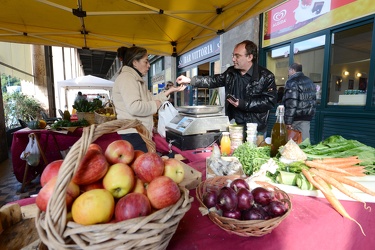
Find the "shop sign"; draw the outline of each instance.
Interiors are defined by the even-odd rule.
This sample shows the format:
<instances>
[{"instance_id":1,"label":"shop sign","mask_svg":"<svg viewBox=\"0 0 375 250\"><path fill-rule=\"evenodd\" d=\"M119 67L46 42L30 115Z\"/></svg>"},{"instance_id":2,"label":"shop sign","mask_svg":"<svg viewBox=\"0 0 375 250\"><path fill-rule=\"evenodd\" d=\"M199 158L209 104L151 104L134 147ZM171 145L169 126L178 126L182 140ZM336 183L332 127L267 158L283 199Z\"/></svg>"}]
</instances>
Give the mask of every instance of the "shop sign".
<instances>
[{"instance_id":1,"label":"shop sign","mask_svg":"<svg viewBox=\"0 0 375 250\"><path fill-rule=\"evenodd\" d=\"M263 38L265 46L269 45L270 41L271 40L287 34L290 40L290 34L298 30L299 34L307 34L313 32L310 28L304 32L302 28L315 20L325 18L329 19L332 25L337 24L341 18L339 18L337 13L343 11L343 9L337 10L345 6L349 8L348 4L353 4L358 5L360 0L290 0L280 5L265 13L264 16ZM328 27L320 27L322 29ZM357 13L353 13L354 16ZM331 18L336 17L338 18Z\"/></svg>"},{"instance_id":2,"label":"shop sign","mask_svg":"<svg viewBox=\"0 0 375 250\"><path fill-rule=\"evenodd\" d=\"M220 38L219 36L214 39L178 57L178 68L182 68L195 63L211 57L220 53Z\"/></svg>"}]
</instances>

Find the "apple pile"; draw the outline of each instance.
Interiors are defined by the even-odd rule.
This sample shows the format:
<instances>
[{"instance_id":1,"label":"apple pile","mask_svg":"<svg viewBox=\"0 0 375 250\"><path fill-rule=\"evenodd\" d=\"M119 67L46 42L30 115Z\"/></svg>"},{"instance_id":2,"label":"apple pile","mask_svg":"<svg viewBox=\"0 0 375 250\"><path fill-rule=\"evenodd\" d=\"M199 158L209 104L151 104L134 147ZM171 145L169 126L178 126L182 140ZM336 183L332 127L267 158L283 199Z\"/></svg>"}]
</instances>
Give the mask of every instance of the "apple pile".
<instances>
[{"instance_id":1,"label":"apple pile","mask_svg":"<svg viewBox=\"0 0 375 250\"><path fill-rule=\"evenodd\" d=\"M173 158L165 159L153 152L144 152L134 149L131 143L125 140L116 140L109 144L104 153L100 146L94 143L91 144L76 170L71 181L66 189L66 204L71 218L77 223L84 225L121 221L142 216L146 216L157 210L173 205L180 199L181 193L178 184L184 180L184 168L181 162ZM53 193L59 170L64 160L57 160L48 164L44 170L40 179L42 187L36 199L36 204L41 211L46 211L49 200Z\"/></svg>"}]
</instances>

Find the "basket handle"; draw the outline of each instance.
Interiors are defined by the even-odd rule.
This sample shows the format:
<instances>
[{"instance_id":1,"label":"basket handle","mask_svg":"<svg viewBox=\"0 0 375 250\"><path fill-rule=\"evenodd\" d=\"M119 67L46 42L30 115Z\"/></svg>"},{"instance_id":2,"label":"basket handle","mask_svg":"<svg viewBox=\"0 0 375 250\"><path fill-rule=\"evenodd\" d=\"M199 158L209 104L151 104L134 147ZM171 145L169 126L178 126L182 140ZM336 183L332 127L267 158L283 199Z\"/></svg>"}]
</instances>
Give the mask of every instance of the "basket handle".
<instances>
[{"instance_id":1,"label":"basket handle","mask_svg":"<svg viewBox=\"0 0 375 250\"><path fill-rule=\"evenodd\" d=\"M39 236L43 242L53 241L55 243L64 242L63 233L67 223L67 210L65 202L65 196L68 185L72 179L78 167L81 160L84 156L90 144L104 134L110 133L129 128L135 128L139 133L146 144L149 152L156 152L155 145L150 136L150 134L141 121L137 120L121 119L123 120L113 120L99 125L95 124L88 127L84 127L81 138L74 144L64 160L59 172L52 196L49 201L46 212L42 213L39 208L36 217L36 225Z\"/></svg>"}]
</instances>

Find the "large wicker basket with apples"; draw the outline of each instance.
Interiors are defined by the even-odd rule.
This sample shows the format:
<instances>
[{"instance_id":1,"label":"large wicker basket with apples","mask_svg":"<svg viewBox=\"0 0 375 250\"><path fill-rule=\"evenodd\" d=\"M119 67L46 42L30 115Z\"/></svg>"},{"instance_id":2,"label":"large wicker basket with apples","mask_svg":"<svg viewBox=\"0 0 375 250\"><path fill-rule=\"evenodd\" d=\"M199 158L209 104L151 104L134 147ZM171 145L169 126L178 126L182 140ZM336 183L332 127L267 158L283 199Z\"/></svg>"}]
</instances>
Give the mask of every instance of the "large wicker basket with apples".
<instances>
[{"instance_id":1,"label":"large wicker basket with apples","mask_svg":"<svg viewBox=\"0 0 375 250\"><path fill-rule=\"evenodd\" d=\"M90 144L102 135L105 134L128 128L136 128L139 133L147 145L149 152L155 152L155 143L150 139L148 130L137 120L114 120L98 125L93 125L84 128L82 136L72 147L62 164L59 171L53 193L49 200L46 211L38 211L36 218L36 226L38 233L43 245L51 249L163 249L167 248L170 240L178 227L179 222L191 206L192 198L186 188L180 188L181 196L174 205L156 210L146 216L115 222L109 221L108 223L89 225L82 225L71 220L64 196L73 177L77 170L78 166L88 149Z\"/></svg>"}]
</instances>

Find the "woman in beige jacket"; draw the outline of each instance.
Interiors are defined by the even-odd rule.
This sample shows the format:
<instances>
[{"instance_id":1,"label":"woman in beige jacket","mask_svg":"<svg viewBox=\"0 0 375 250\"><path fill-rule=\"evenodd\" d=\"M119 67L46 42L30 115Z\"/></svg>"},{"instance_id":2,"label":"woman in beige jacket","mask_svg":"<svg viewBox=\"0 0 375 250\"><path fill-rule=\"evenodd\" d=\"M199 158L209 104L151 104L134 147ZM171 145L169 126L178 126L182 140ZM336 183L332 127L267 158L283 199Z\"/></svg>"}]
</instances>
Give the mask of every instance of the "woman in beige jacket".
<instances>
[{"instance_id":1,"label":"woman in beige jacket","mask_svg":"<svg viewBox=\"0 0 375 250\"><path fill-rule=\"evenodd\" d=\"M147 84L143 78L147 73L150 67L147 50L143 48L134 46L129 48L124 47L120 50L122 53L121 57L123 65L119 75L116 79L112 91L114 106L115 106L118 119L136 119L140 120L150 133L151 137L154 124L153 123L153 115L156 114L159 108L163 102L169 100L169 96L171 93L184 90L186 86L182 85L178 87L172 87L167 90L154 95L149 90ZM126 129L117 133L121 134L122 139L130 141L133 145L135 149L140 148L147 153L147 149L141 138L135 129Z\"/></svg>"}]
</instances>

